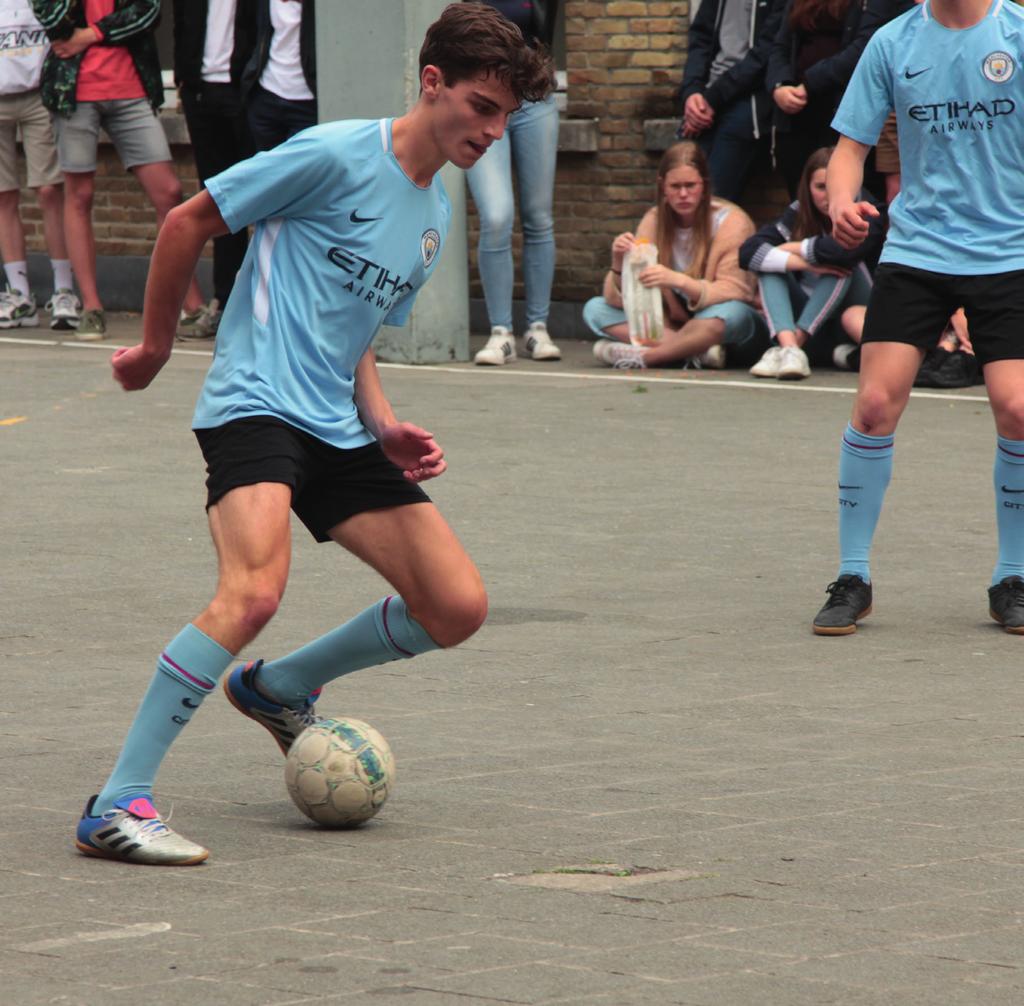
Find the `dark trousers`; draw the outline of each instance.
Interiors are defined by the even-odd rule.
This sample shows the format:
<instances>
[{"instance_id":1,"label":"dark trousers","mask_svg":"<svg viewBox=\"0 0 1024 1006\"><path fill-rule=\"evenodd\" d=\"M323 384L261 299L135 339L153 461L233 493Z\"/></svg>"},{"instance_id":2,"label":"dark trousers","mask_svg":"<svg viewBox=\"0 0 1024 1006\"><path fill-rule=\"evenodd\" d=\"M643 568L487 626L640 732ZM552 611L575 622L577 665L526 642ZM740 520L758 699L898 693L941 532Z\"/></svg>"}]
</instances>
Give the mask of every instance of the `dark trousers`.
<instances>
[{"instance_id":1,"label":"dark trousers","mask_svg":"<svg viewBox=\"0 0 1024 1006\"><path fill-rule=\"evenodd\" d=\"M807 160L811 154L821 147L835 146L838 136L831 128L832 106L830 102L820 101L808 103L804 111L788 119L788 130L777 129L775 140L775 158L778 169L784 180L791 200L796 198L800 179Z\"/></svg>"},{"instance_id":2,"label":"dark trousers","mask_svg":"<svg viewBox=\"0 0 1024 1006\"><path fill-rule=\"evenodd\" d=\"M748 96L738 100L717 113L712 128L697 138L698 144L706 156L714 195L736 203L740 203L745 183L758 153L765 148L766 135L758 139L754 137L752 99Z\"/></svg>"},{"instance_id":3,"label":"dark trousers","mask_svg":"<svg viewBox=\"0 0 1024 1006\"><path fill-rule=\"evenodd\" d=\"M201 183L251 155L253 151L240 101L237 87L229 83L204 83L198 90L184 85L180 88L182 104L191 139L197 172ZM213 258L214 295L223 307L231 291L248 246L248 230L243 229L237 233L215 238Z\"/></svg>"},{"instance_id":4,"label":"dark trousers","mask_svg":"<svg viewBox=\"0 0 1024 1006\"><path fill-rule=\"evenodd\" d=\"M256 150L261 151L270 150L304 129L317 124L317 104L315 99L305 100L291 100L283 98L255 84L248 95L247 106L248 125Z\"/></svg>"}]
</instances>

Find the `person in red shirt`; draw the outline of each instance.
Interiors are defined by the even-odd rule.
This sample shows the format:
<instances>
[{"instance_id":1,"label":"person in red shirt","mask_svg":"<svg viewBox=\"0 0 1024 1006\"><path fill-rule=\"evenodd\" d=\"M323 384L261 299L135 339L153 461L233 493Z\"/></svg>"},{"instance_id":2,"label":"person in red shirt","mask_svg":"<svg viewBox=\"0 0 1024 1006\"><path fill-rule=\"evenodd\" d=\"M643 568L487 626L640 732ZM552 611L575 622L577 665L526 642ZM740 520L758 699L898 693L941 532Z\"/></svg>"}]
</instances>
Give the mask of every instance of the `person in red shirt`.
<instances>
[{"instance_id":1,"label":"person in red shirt","mask_svg":"<svg viewBox=\"0 0 1024 1006\"><path fill-rule=\"evenodd\" d=\"M92 215L99 130L104 129L114 144L125 168L134 173L154 208L159 228L170 210L182 201L182 190L171 160L170 150L157 113L164 99L159 63L152 30L160 11L160 0L32 0L35 13L51 39L51 52L43 66L42 99L54 116L58 156L65 181L65 233L69 254L81 293L83 309L78 331L79 338L102 338L105 333L105 317L96 282L96 254ZM184 315L203 310L203 298L193 277L184 305Z\"/></svg>"}]
</instances>

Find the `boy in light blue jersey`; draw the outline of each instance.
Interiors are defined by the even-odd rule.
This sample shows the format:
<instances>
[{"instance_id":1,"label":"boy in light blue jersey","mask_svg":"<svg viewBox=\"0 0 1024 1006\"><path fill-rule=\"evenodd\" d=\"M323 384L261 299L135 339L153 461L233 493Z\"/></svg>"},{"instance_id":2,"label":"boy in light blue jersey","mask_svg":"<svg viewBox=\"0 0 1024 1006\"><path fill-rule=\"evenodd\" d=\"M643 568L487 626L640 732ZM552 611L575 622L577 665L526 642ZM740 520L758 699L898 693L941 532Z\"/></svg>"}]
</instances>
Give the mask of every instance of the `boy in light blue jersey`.
<instances>
[{"instance_id":1,"label":"boy in light blue jersey","mask_svg":"<svg viewBox=\"0 0 1024 1006\"><path fill-rule=\"evenodd\" d=\"M953 311L964 306L977 359L982 366L997 431L995 482L999 549L988 597L990 616L1009 632L1024 635L1024 391L1024 174L1019 169L1024 133L1024 10L1007 0L928 0L877 31L867 45L832 124L841 135L828 169L829 209L837 241L854 248L867 233L867 219L878 212L871 204L857 201L865 157L891 109L896 113L902 173L901 191L890 207L890 225L866 316L858 393L841 446L839 474L840 575L827 588L829 598L812 623L819 635L847 635L873 607L868 554L892 468L894 435L923 356Z\"/></svg>"},{"instance_id":2,"label":"boy in light blue jersey","mask_svg":"<svg viewBox=\"0 0 1024 1006\"><path fill-rule=\"evenodd\" d=\"M145 297L142 344L114 353L114 376L127 391L147 387L168 359L189 278L207 239L255 223L254 237L219 326L216 355L197 403L193 425L207 464L207 514L220 568L217 592L207 608L167 644L107 785L88 802L76 834L76 846L87 854L145 864L188 865L205 861L209 851L170 830L152 805L156 771L171 744L243 646L251 642L276 611L288 578L291 508L319 541L335 541L377 570L396 590L345 624L282 658L237 666L223 683L231 704L269 730L285 755L298 733L320 719L313 706L323 684L354 670L461 643L483 623L487 598L477 569L419 484L444 472L443 453L429 432L396 418L381 388L371 343L381 324L402 324L436 263L449 222L449 204L437 173L447 161L468 169L503 132L509 115L524 100L541 100L550 90L553 75L546 55L527 47L519 30L490 6L454 3L429 27L420 56L420 98L408 114L393 120L340 122L318 126L207 181L207 189L170 213L155 246Z\"/></svg>"}]
</instances>

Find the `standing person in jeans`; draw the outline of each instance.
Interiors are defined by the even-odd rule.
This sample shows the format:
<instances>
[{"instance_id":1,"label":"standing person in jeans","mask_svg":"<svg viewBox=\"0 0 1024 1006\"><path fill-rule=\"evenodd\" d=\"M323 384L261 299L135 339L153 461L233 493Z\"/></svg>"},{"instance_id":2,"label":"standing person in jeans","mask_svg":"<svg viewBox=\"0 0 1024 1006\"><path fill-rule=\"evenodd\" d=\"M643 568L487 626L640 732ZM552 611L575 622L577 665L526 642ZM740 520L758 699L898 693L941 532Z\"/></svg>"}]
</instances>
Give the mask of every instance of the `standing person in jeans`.
<instances>
[{"instance_id":1,"label":"standing person in jeans","mask_svg":"<svg viewBox=\"0 0 1024 1006\"><path fill-rule=\"evenodd\" d=\"M516 172L523 237L523 269L526 304L526 328L522 349L535 360L560 360L561 352L549 335L547 325L555 263L554 227L552 210L559 125L559 114L553 93L542 100L524 103L510 118L506 133L467 173L467 180L479 217L478 264L491 328L489 340L474 358L477 365L502 365L516 359L512 314L514 272L512 250L512 231L515 211L512 174ZM557 12L557 0L486 0L518 26L530 46L550 46Z\"/></svg>"},{"instance_id":2,"label":"standing person in jeans","mask_svg":"<svg viewBox=\"0 0 1024 1006\"><path fill-rule=\"evenodd\" d=\"M765 72L769 54L780 24L784 0L703 0L689 29L688 49L680 93L683 103L683 118L676 137L696 140L706 155L714 194L732 202L738 202L758 151L770 134L771 104L765 89Z\"/></svg>"},{"instance_id":3,"label":"standing person in jeans","mask_svg":"<svg viewBox=\"0 0 1024 1006\"><path fill-rule=\"evenodd\" d=\"M257 0L255 49L243 73L242 94L247 110L247 122L256 151L270 150L299 132L317 123L315 25L315 6L313 0Z\"/></svg>"},{"instance_id":4,"label":"standing person in jeans","mask_svg":"<svg viewBox=\"0 0 1024 1006\"><path fill-rule=\"evenodd\" d=\"M39 90L41 68L50 43L34 15L30 0L0 0L0 38L18 39L17 48L6 48L0 60L0 250L8 287L0 296L0 329L39 326L37 305L28 283L25 233L19 211L20 185L17 167L16 130L21 130L29 187L35 191L43 216L44 239L52 262L54 295L46 306L51 315L51 328L68 330L78 327L80 305L73 291L72 271L63 236L63 191L50 118L41 100Z\"/></svg>"},{"instance_id":5,"label":"standing person in jeans","mask_svg":"<svg viewBox=\"0 0 1024 1006\"><path fill-rule=\"evenodd\" d=\"M102 127L113 142L125 168L133 172L156 211L158 229L169 211L182 200L182 189L174 169L166 137L156 115L163 102L163 86L153 27L160 13L160 0L31 0L35 13L51 40L51 51L44 62L41 81L42 101L54 116L58 156L65 180L65 238L84 305L77 336L83 339L102 339L106 331L105 315L97 287L95 242L92 217L99 132ZM183 305L187 312L197 311L204 303L193 276Z\"/></svg>"},{"instance_id":6,"label":"standing person in jeans","mask_svg":"<svg viewBox=\"0 0 1024 1006\"><path fill-rule=\"evenodd\" d=\"M252 54L254 43L254 0L174 0L174 71L192 144L193 153L200 184L250 155L251 146L239 89L242 70ZM215 336L223 307L226 303L248 247L248 231L243 230L213 238L213 299L198 312L181 318L176 335L184 339L207 339Z\"/></svg>"}]
</instances>

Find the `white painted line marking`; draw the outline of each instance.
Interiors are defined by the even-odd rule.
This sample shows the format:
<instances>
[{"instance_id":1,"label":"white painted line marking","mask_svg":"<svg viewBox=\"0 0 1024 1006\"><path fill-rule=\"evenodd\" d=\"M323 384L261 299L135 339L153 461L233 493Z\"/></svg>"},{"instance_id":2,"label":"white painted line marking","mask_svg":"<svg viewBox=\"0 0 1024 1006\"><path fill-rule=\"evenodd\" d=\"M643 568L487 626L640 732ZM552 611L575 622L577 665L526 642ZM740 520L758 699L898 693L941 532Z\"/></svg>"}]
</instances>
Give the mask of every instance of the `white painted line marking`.
<instances>
[{"instance_id":1,"label":"white painted line marking","mask_svg":"<svg viewBox=\"0 0 1024 1006\"><path fill-rule=\"evenodd\" d=\"M166 922L136 924L119 929L106 930L93 932L80 932L68 937L39 941L14 947L15 950L33 953L43 952L84 943L137 938L168 931L172 928L171 924Z\"/></svg>"},{"instance_id":2,"label":"white painted line marking","mask_svg":"<svg viewBox=\"0 0 1024 1006\"><path fill-rule=\"evenodd\" d=\"M423 365L378 362L378 368L389 370L408 370L423 374L438 373L475 376L484 379L517 378L529 380L543 379L612 382L639 381L653 387L660 385L697 387L706 389L727 388L751 389L773 392L795 392L852 395L856 394L856 388L848 387L838 388L788 381L724 379L700 379L693 377L673 377L661 376L665 371L646 371L603 373L560 372L498 368L456 367L431 364ZM40 346L57 346L110 351L125 347L115 344L84 343L69 341L0 337L0 343ZM911 398L966 402L988 403L987 395L966 395L913 390ZM175 348L171 354L212 358L212 350Z\"/></svg>"}]
</instances>

